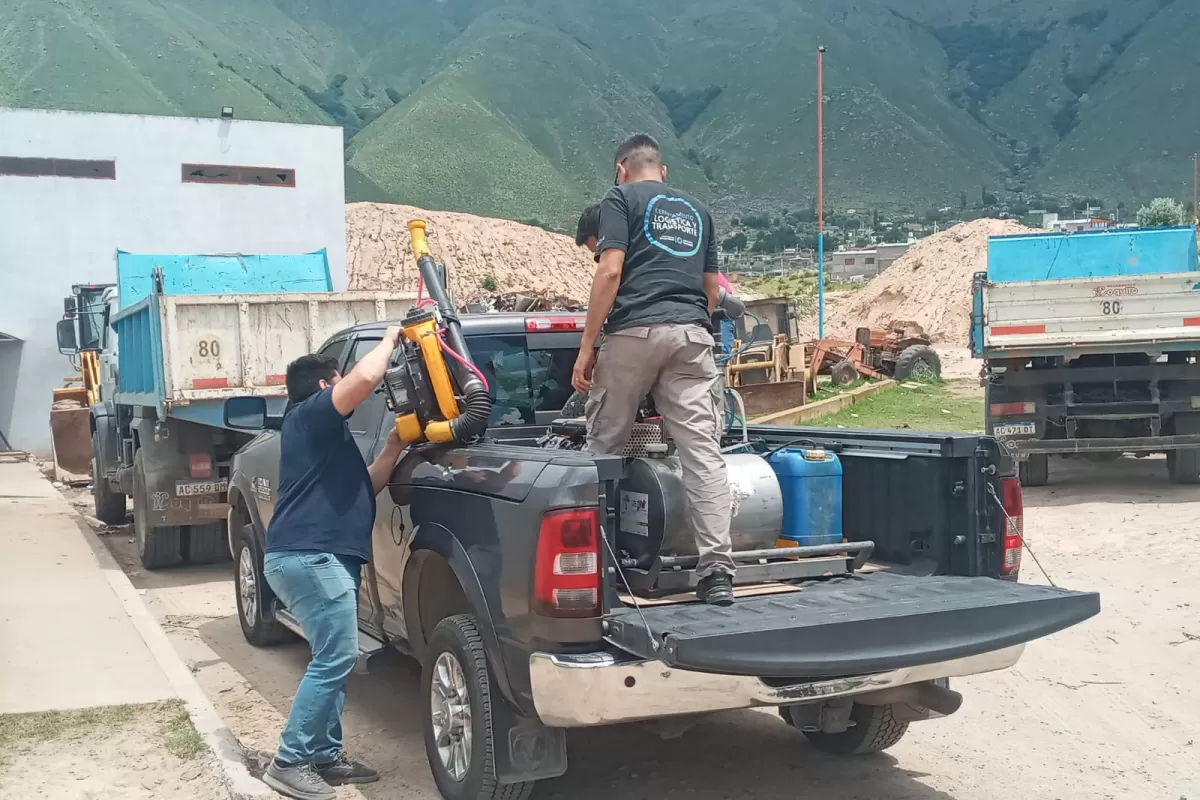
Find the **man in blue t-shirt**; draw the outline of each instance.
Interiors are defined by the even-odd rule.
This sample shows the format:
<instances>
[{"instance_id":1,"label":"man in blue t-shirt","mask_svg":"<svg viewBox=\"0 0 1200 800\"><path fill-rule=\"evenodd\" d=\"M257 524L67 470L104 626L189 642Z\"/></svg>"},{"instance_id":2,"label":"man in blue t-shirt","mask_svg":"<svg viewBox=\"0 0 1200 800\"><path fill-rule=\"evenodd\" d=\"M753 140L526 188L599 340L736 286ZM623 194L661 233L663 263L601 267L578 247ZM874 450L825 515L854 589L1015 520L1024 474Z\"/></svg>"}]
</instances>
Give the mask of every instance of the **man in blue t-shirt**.
<instances>
[{"instance_id":1,"label":"man in blue t-shirt","mask_svg":"<svg viewBox=\"0 0 1200 800\"><path fill-rule=\"evenodd\" d=\"M346 420L379 384L400 341L401 328L391 326L378 346L361 359L347 375L340 376L336 360L318 355L305 355L287 366L286 383L289 401L281 429L279 483L274 514L268 527L264 575L274 593L298 621L312 650L312 659L297 690L275 757L265 773L264 781L275 790L297 800L333 800L333 785L378 781L378 772L343 754L341 720L347 679L359 655L357 613L361 566L370 560L376 496L385 486L406 444L392 431L383 450L369 467L363 460Z\"/></svg>"}]
</instances>

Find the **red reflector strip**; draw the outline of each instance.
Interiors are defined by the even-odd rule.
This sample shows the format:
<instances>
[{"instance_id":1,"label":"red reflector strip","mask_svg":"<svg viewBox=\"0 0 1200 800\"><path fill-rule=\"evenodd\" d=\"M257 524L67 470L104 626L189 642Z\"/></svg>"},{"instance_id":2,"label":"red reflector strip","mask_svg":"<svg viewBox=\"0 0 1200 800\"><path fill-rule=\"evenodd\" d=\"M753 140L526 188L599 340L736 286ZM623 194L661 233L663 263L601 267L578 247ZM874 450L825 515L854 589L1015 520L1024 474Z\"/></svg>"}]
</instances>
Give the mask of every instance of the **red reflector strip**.
<instances>
[{"instance_id":1,"label":"red reflector strip","mask_svg":"<svg viewBox=\"0 0 1200 800\"><path fill-rule=\"evenodd\" d=\"M1186 327L1200 327L1200 317L1188 317L1183 319L1183 325Z\"/></svg>"},{"instance_id":2,"label":"red reflector strip","mask_svg":"<svg viewBox=\"0 0 1200 800\"><path fill-rule=\"evenodd\" d=\"M990 413L994 416L1009 416L1034 414L1036 411L1036 405L1032 402L1015 402L1011 403L999 403L990 405Z\"/></svg>"},{"instance_id":3,"label":"red reflector strip","mask_svg":"<svg viewBox=\"0 0 1200 800\"><path fill-rule=\"evenodd\" d=\"M193 390L216 389L228 388L229 383L227 378L208 378L206 379L193 379L192 386Z\"/></svg>"},{"instance_id":4,"label":"red reflector strip","mask_svg":"<svg viewBox=\"0 0 1200 800\"><path fill-rule=\"evenodd\" d=\"M581 329L585 326L586 319L582 317L570 317L566 318L531 318L526 320L526 331L531 332L570 331Z\"/></svg>"},{"instance_id":5,"label":"red reflector strip","mask_svg":"<svg viewBox=\"0 0 1200 800\"><path fill-rule=\"evenodd\" d=\"M1017 335L1044 334L1046 331L1046 326L1042 324L1040 325L995 326L990 329L990 333L995 336Z\"/></svg>"},{"instance_id":6,"label":"red reflector strip","mask_svg":"<svg viewBox=\"0 0 1200 800\"><path fill-rule=\"evenodd\" d=\"M286 374L272 374L266 376L265 381L266 385L273 386L284 385L286 382Z\"/></svg>"}]
</instances>

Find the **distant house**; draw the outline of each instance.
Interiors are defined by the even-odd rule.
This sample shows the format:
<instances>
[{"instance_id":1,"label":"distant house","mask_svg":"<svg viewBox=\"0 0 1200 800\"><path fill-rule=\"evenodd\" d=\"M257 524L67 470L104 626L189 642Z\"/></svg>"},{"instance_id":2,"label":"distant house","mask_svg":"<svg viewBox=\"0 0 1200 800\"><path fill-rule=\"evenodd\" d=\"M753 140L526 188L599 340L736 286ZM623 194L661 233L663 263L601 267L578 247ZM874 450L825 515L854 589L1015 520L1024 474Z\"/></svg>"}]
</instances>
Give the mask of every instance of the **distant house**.
<instances>
[{"instance_id":1,"label":"distant house","mask_svg":"<svg viewBox=\"0 0 1200 800\"><path fill-rule=\"evenodd\" d=\"M1042 214L1042 227L1052 231L1069 233L1108 229L1114 226L1114 220L1102 217L1088 217L1064 220L1059 218L1059 214L1052 212L1047 212Z\"/></svg>"},{"instance_id":2,"label":"distant house","mask_svg":"<svg viewBox=\"0 0 1200 800\"><path fill-rule=\"evenodd\" d=\"M841 250L827 254L827 268L834 280L850 280L856 278L870 278L879 272L876 249L856 249L854 250Z\"/></svg>"}]
</instances>

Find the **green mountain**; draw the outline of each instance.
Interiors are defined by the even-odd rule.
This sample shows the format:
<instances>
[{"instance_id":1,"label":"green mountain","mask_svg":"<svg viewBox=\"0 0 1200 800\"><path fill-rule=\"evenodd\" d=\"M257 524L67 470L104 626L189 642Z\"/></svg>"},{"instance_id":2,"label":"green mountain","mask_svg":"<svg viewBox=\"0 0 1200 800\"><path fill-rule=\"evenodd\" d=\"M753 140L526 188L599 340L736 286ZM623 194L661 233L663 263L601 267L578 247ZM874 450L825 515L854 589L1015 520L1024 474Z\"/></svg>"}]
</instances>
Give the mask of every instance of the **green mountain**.
<instances>
[{"instance_id":1,"label":"green mountain","mask_svg":"<svg viewBox=\"0 0 1200 800\"><path fill-rule=\"evenodd\" d=\"M0 0L0 105L211 116L223 105L235 105L238 117L341 124L346 129L348 190L352 199L384 200L569 226L579 208L610 185L612 148L627 132L650 131L664 144L673 180L712 201L719 211L806 207L816 191L816 46L826 44L826 198L835 207L921 208L958 204L961 192L1049 190L1133 203L1161 193L1187 197L1200 113L1200 18L1189 0L699 0L613 0L592 4L554 0Z\"/></svg>"}]
</instances>

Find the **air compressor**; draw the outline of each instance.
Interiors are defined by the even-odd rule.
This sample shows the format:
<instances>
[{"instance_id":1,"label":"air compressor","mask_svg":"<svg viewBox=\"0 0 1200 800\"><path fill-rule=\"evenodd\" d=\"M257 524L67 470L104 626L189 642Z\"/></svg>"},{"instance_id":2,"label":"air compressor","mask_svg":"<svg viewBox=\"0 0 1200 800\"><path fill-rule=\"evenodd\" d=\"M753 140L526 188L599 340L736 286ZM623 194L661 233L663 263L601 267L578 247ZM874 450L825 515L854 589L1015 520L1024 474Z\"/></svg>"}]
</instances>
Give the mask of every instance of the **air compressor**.
<instances>
[{"instance_id":1,"label":"air compressor","mask_svg":"<svg viewBox=\"0 0 1200 800\"><path fill-rule=\"evenodd\" d=\"M385 373L383 384L389 409L396 414L395 428L401 438L410 442L466 443L485 432L493 406L485 379L474 364L462 333L457 313L448 296L438 268L428 247L425 221L417 219L408 222L413 251L422 283L431 298L428 305L420 303L409 311L401 322L403 335L396 364Z\"/></svg>"}]
</instances>

